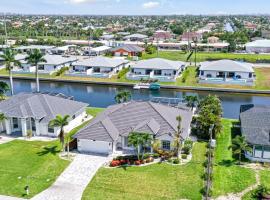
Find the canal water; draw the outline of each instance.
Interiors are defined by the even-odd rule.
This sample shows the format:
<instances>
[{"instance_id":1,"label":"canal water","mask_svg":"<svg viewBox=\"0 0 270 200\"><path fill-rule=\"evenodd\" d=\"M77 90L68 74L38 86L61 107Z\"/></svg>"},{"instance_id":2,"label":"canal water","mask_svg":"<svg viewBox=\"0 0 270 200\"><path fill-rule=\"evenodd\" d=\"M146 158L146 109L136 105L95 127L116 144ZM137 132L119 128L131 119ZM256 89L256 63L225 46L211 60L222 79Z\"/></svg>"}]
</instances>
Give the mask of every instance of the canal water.
<instances>
[{"instance_id":1,"label":"canal water","mask_svg":"<svg viewBox=\"0 0 270 200\"><path fill-rule=\"evenodd\" d=\"M251 104L270 105L270 95L266 96L255 95L245 94L239 94L216 92L199 92L175 90L161 89L160 91L138 90L134 90L130 87L118 86L111 86L91 84L68 83L50 82L45 82L41 81L40 86L41 92L51 92L62 93L69 96L73 96L75 100L76 100L88 103L91 107L106 107L115 103L114 97L117 92L124 89L131 91L132 95L132 99L137 100L148 100L155 97L181 98L185 95L197 95L200 99L210 94L217 95L221 99L223 108L223 117L228 118L232 118L236 119L239 117L239 113L240 105L245 104ZM14 90L15 94L22 92L28 92L35 91L35 81L23 80L14 80Z\"/></svg>"}]
</instances>

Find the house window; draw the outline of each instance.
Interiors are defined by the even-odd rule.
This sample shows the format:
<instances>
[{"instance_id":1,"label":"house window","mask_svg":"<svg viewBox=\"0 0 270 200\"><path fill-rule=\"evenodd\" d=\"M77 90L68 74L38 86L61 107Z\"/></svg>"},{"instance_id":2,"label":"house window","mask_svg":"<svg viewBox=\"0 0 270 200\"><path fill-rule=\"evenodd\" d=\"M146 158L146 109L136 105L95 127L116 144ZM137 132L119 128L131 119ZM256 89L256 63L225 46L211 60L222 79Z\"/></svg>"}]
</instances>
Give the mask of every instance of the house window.
<instances>
[{"instance_id":1,"label":"house window","mask_svg":"<svg viewBox=\"0 0 270 200\"><path fill-rule=\"evenodd\" d=\"M171 142L169 141L162 141L162 149L166 150L170 150L171 148L170 149Z\"/></svg>"},{"instance_id":2,"label":"house window","mask_svg":"<svg viewBox=\"0 0 270 200\"><path fill-rule=\"evenodd\" d=\"M252 73L249 73L249 78L252 78Z\"/></svg>"},{"instance_id":3,"label":"house window","mask_svg":"<svg viewBox=\"0 0 270 200\"><path fill-rule=\"evenodd\" d=\"M262 149L263 151L262 146L255 146L255 148L254 157L258 158L262 158Z\"/></svg>"},{"instance_id":4,"label":"house window","mask_svg":"<svg viewBox=\"0 0 270 200\"><path fill-rule=\"evenodd\" d=\"M13 118L13 128L16 129L19 127L18 120L18 118Z\"/></svg>"},{"instance_id":5,"label":"house window","mask_svg":"<svg viewBox=\"0 0 270 200\"><path fill-rule=\"evenodd\" d=\"M204 71L201 71L201 76L204 76Z\"/></svg>"},{"instance_id":6,"label":"house window","mask_svg":"<svg viewBox=\"0 0 270 200\"><path fill-rule=\"evenodd\" d=\"M264 147L263 158L268 159L270 159L270 146L266 146Z\"/></svg>"},{"instance_id":7,"label":"house window","mask_svg":"<svg viewBox=\"0 0 270 200\"><path fill-rule=\"evenodd\" d=\"M124 147L128 147L129 146L128 143L128 137L124 137Z\"/></svg>"},{"instance_id":8,"label":"house window","mask_svg":"<svg viewBox=\"0 0 270 200\"><path fill-rule=\"evenodd\" d=\"M49 126L48 127L48 132L50 133L54 133L54 128Z\"/></svg>"},{"instance_id":9,"label":"house window","mask_svg":"<svg viewBox=\"0 0 270 200\"><path fill-rule=\"evenodd\" d=\"M31 120L32 131L36 131L36 126L35 121L32 117Z\"/></svg>"},{"instance_id":10,"label":"house window","mask_svg":"<svg viewBox=\"0 0 270 200\"><path fill-rule=\"evenodd\" d=\"M75 119L77 117L74 115L73 114L72 119Z\"/></svg>"}]
</instances>

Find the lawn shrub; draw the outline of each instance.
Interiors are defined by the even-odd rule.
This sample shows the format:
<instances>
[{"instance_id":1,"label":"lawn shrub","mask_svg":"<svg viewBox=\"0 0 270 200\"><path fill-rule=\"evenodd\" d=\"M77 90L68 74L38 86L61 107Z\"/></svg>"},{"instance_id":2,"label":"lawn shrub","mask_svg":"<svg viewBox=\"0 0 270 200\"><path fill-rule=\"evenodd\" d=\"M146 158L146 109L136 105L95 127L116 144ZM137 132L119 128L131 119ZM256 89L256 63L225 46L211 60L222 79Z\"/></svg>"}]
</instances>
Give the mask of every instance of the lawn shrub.
<instances>
[{"instance_id":1,"label":"lawn shrub","mask_svg":"<svg viewBox=\"0 0 270 200\"><path fill-rule=\"evenodd\" d=\"M153 156L153 158L157 159L158 158L161 156L157 153L154 153Z\"/></svg>"},{"instance_id":2,"label":"lawn shrub","mask_svg":"<svg viewBox=\"0 0 270 200\"><path fill-rule=\"evenodd\" d=\"M110 167L116 167L121 165L121 162L118 160L113 160L112 162L111 160Z\"/></svg>"},{"instance_id":3,"label":"lawn shrub","mask_svg":"<svg viewBox=\"0 0 270 200\"><path fill-rule=\"evenodd\" d=\"M187 78L188 77L190 72L189 69L187 69L183 72L182 76L182 80L181 78L182 83L185 83Z\"/></svg>"},{"instance_id":4,"label":"lawn shrub","mask_svg":"<svg viewBox=\"0 0 270 200\"><path fill-rule=\"evenodd\" d=\"M173 164L179 164L180 162L179 158L177 158L173 160Z\"/></svg>"},{"instance_id":5,"label":"lawn shrub","mask_svg":"<svg viewBox=\"0 0 270 200\"><path fill-rule=\"evenodd\" d=\"M184 146L182 149L183 153L189 155L191 151L192 147L190 146Z\"/></svg>"},{"instance_id":6,"label":"lawn shrub","mask_svg":"<svg viewBox=\"0 0 270 200\"><path fill-rule=\"evenodd\" d=\"M55 76L60 76L64 74L65 72L69 70L69 67L62 67L62 68L58 70L55 74Z\"/></svg>"},{"instance_id":7,"label":"lawn shrub","mask_svg":"<svg viewBox=\"0 0 270 200\"><path fill-rule=\"evenodd\" d=\"M187 154L182 154L181 157L183 159L187 159Z\"/></svg>"}]
</instances>

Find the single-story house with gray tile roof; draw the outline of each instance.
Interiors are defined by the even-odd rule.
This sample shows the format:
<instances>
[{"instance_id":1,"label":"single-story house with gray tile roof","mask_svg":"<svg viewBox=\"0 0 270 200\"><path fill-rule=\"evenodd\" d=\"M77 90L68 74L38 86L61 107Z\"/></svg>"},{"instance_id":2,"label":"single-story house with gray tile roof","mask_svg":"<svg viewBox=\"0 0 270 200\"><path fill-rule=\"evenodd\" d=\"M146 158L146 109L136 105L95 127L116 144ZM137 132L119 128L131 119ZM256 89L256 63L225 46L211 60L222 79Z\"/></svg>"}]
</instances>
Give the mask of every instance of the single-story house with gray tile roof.
<instances>
[{"instance_id":1,"label":"single-story house with gray tile roof","mask_svg":"<svg viewBox=\"0 0 270 200\"><path fill-rule=\"evenodd\" d=\"M44 60L45 58L46 62L42 62L38 63L38 67L39 73L47 74L51 74L59 70L64 67L68 67L71 66L72 63L78 60L75 56L71 56L53 55L48 54L44 55ZM13 71L15 73L23 73L21 74L30 73L35 73L36 69L36 67L31 64L27 64L29 63L25 60L21 60L21 67L15 67Z\"/></svg>"},{"instance_id":2,"label":"single-story house with gray tile roof","mask_svg":"<svg viewBox=\"0 0 270 200\"><path fill-rule=\"evenodd\" d=\"M86 58L88 59L83 59L73 63L69 71L69 75L74 76L81 76L79 75L86 76L95 77L108 78L115 74L116 74L121 70L126 67L129 62L129 61L126 60L121 58L112 58L101 56L95 56L97 57Z\"/></svg>"},{"instance_id":3,"label":"single-story house with gray tile roof","mask_svg":"<svg viewBox=\"0 0 270 200\"><path fill-rule=\"evenodd\" d=\"M252 105L245 105L241 106L240 113L241 130L242 134L246 139L252 148L252 152L246 152L246 157L250 159L250 160L262 162L270 162L270 106L266 106L254 105L250 104Z\"/></svg>"},{"instance_id":4,"label":"single-story house with gray tile roof","mask_svg":"<svg viewBox=\"0 0 270 200\"><path fill-rule=\"evenodd\" d=\"M248 63L235 61L231 60L228 60L224 59L226 60L210 61L202 62L200 63L199 72L199 78L201 83L226 84L239 84L241 85L246 84L253 85L253 84L255 80L255 75L254 70L251 64Z\"/></svg>"},{"instance_id":5,"label":"single-story house with gray tile roof","mask_svg":"<svg viewBox=\"0 0 270 200\"><path fill-rule=\"evenodd\" d=\"M149 79L156 79L160 81L161 82L165 82L176 81L176 79L186 67L186 63L181 61L174 61L166 59L160 58L152 58L154 59L143 60L139 61L134 65L131 66L131 72L127 74L127 78L132 80Z\"/></svg>"},{"instance_id":6,"label":"single-story house with gray tile roof","mask_svg":"<svg viewBox=\"0 0 270 200\"><path fill-rule=\"evenodd\" d=\"M125 40L136 41L143 41L149 37L146 35L141 34L137 33L138 34L132 34L124 37Z\"/></svg>"},{"instance_id":7,"label":"single-story house with gray tile roof","mask_svg":"<svg viewBox=\"0 0 270 200\"><path fill-rule=\"evenodd\" d=\"M77 138L78 146L78 150L82 152L92 152L97 153L110 154L120 150L132 150L133 148L128 146L128 135L132 132L145 132L150 134L156 139L161 141L162 148L169 150L173 148L174 135L177 131L177 127L178 123L176 117L180 115L182 118L181 126L183 131L182 136L183 141L189 137L190 129L190 125L192 118L192 112L188 109L180 109L156 103L144 101L131 101L129 102L110 106L103 112L90 122L91 123L78 132L74 137Z\"/></svg>"},{"instance_id":8,"label":"single-story house with gray tile roof","mask_svg":"<svg viewBox=\"0 0 270 200\"><path fill-rule=\"evenodd\" d=\"M46 136L57 137L59 133L59 128L52 128L48 126L49 122L53 119L59 114L63 116L68 115L70 116L69 123L65 128L66 131L69 131L81 124L84 120L86 116L85 110L88 104L51 95L47 94L37 93L20 93L11 97L6 100L0 102L0 113L3 113L6 117L0 128L2 132L6 132L8 135L13 134L21 135L22 136L26 136L28 131L31 130L34 136Z\"/></svg>"}]
</instances>

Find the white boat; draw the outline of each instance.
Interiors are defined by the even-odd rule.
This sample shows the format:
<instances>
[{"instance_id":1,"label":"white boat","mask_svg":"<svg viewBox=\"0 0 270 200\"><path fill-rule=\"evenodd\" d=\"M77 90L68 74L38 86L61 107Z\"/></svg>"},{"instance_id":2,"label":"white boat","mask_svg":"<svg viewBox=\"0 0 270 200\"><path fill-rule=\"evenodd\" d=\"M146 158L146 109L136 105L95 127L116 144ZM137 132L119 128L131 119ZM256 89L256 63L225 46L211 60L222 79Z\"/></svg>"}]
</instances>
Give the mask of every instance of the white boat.
<instances>
[{"instance_id":1,"label":"white boat","mask_svg":"<svg viewBox=\"0 0 270 200\"><path fill-rule=\"evenodd\" d=\"M150 88L150 84L148 83L140 83L136 84L133 88L134 89L149 89Z\"/></svg>"}]
</instances>

